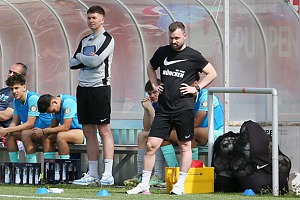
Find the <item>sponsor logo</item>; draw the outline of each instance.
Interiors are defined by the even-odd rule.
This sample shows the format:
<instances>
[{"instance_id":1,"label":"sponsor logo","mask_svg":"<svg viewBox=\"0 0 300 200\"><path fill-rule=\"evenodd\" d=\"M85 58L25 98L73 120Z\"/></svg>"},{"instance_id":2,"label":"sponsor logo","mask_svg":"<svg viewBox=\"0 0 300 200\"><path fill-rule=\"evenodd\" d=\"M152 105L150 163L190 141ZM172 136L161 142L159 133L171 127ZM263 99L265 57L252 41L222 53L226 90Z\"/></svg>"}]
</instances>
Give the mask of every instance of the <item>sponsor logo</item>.
<instances>
[{"instance_id":1,"label":"sponsor logo","mask_svg":"<svg viewBox=\"0 0 300 200\"><path fill-rule=\"evenodd\" d=\"M171 76L176 77L183 78L183 77L185 73L185 71L179 70L172 71L168 69L167 70L163 70L162 74L167 76Z\"/></svg>"},{"instance_id":2,"label":"sponsor logo","mask_svg":"<svg viewBox=\"0 0 300 200\"><path fill-rule=\"evenodd\" d=\"M208 106L208 102L207 101L203 101L205 102L202 102L202 107L207 107Z\"/></svg>"},{"instance_id":3,"label":"sponsor logo","mask_svg":"<svg viewBox=\"0 0 300 200\"><path fill-rule=\"evenodd\" d=\"M64 113L67 114L71 113L71 108L66 108Z\"/></svg>"},{"instance_id":4,"label":"sponsor logo","mask_svg":"<svg viewBox=\"0 0 300 200\"><path fill-rule=\"evenodd\" d=\"M187 139L192 135L187 135L189 136L185 136L185 139Z\"/></svg>"},{"instance_id":5,"label":"sponsor logo","mask_svg":"<svg viewBox=\"0 0 300 200\"><path fill-rule=\"evenodd\" d=\"M258 170L263 168L267 166L269 164L267 164L263 165L259 166L261 165L257 165L257 168Z\"/></svg>"},{"instance_id":6,"label":"sponsor logo","mask_svg":"<svg viewBox=\"0 0 300 200\"><path fill-rule=\"evenodd\" d=\"M33 112L37 112L37 108L36 105L32 105L30 108L30 111Z\"/></svg>"},{"instance_id":7,"label":"sponsor logo","mask_svg":"<svg viewBox=\"0 0 300 200\"><path fill-rule=\"evenodd\" d=\"M187 61L187 59L181 60L168 61L167 58L167 56L164 60L164 65L166 66L181 62Z\"/></svg>"},{"instance_id":8,"label":"sponsor logo","mask_svg":"<svg viewBox=\"0 0 300 200\"><path fill-rule=\"evenodd\" d=\"M101 119L100 122L103 122L107 120L107 118L103 119Z\"/></svg>"}]
</instances>

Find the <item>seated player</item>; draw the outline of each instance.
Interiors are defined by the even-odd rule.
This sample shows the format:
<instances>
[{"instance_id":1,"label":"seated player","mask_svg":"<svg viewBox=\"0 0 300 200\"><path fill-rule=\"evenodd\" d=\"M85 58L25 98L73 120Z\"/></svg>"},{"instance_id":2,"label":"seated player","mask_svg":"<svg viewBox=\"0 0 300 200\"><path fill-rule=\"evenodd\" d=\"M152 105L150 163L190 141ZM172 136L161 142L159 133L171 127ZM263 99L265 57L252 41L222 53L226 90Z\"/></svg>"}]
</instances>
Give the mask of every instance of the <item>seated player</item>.
<instances>
[{"instance_id":1,"label":"seated player","mask_svg":"<svg viewBox=\"0 0 300 200\"><path fill-rule=\"evenodd\" d=\"M151 126L155 115L155 111L159 93L158 91L154 90L149 80L145 86L145 90L149 96L145 98L141 101L142 106L144 109L143 124L144 130L138 133L138 143L137 166L137 174L131 178L124 181L124 185L131 186L135 186L141 182L144 159L146 148L146 144ZM164 182L163 175L164 163L164 159L161 150L156 151L156 157L154 169L154 174L151 178L149 182L150 186L156 186ZM160 85L161 81L157 78L157 80Z\"/></svg>"},{"instance_id":2,"label":"seated player","mask_svg":"<svg viewBox=\"0 0 300 200\"><path fill-rule=\"evenodd\" d=\"M19 74L15 74L6 79L6 84L11 90L12 94L15 98L14 103L14 109L13 118L11 123L9 127L5 128L0 127L0 137L6 137L7 151L8 149L9 157L11 162L19 162L19 154L18 147L16 141L18 140L22 140L26 151L26 158L29 163L37 163L36 154L35 143L41 143L41 138L34 138L33 132L33 128L37 127L44 128L50 125L51 121L51 114L40 114L37 107L37 103L39 96L37 93L28 91L26 88L26 82L25 77ZM28 143L28 141L32 141L32 143Z\"/></svg>"},{"instance_id":3,"label":"seated player","mask_svg":"<svg viewBox=\"0 0 300 200\"><path fill-rule=\"evenodd\" d=\"M52 121L49 127L43 129L37 128L33 130L35 135L38 137L43 136L44 159L55 159L55 143L57 146L59 155L59 159L70 159L70 149L68 143L75 144L82 144L84 140L84 134L83 136L82 126L79 124L77 114L77 104L76 99L74 96L63 94L56 96L56 97L49 94L44 94L39 98L38 103L38 108L41 113L52 113L53 115Z\"/></svg>"},{"instance_id":4,"label":"seated player","mask_svg":"<svg viewBox=\"0 0 300 200\"><path fill-rule=\"evenodd\" d=\"M5 128L9 126L12 120L14 108L13 107L13 103L14 99L11 92L9 87L5 87L0 89L0 127L4 127ZM8 72L8 77L12 76L14 74L20 74L26 77L27 71L27 67L25 64L17 62L18 63L14 63L10 68ZM0 138L0 142L1 140L5 145L6 143L4 136L3 138Z\"/></svg>"}]
</instances>

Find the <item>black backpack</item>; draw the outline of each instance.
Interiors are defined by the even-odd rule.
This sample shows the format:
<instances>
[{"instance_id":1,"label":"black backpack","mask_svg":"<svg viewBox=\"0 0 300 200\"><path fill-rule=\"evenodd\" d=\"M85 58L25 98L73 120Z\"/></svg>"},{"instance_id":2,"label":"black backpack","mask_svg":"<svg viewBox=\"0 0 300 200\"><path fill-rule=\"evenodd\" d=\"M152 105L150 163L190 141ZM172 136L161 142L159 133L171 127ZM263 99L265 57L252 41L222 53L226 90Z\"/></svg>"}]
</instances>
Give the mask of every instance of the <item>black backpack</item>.
<instances>
[{"instance_id":1,"label":"black backpack","mask_svg":"<svg viewBox=\"0 0 300 200\"><path fill-rule=\"evenodd\" d=\"M236 143L237 137L238 139L239 134L230 131L230 132L224 134L218 137L214 144L212 163L212 165L215 169L215 174L216 174L214 183L215 191L228 192L239 192L242 190L231 168L231 162L234 156L234 152L233 150Z\"/></svg>"},{"instance_id":2,"label":"black backpack","mask_svg":"<svg viewBox=\"0 0 300 200\"><path fill-rule=\"evenodd\" d=\"M266 134L263 128L258 123L250 121L245 121L241 127L240 133L235 135L232 149L229 155L225 158L223 153L223 159L228 159L227 163L231 163L230 167L227 166L225 173L218 170L216 170L215 190L217 191L232 192L240 192L246 189L252 189L255 193L270 192L272 188L272 139L270 135ZM283 193L288 191L288 179L291 166L291 160L279 150L279 190ZM220 153L219 154L217 145L224 143L229 135L219 139L222 141L216 141L214 148L213 161L212 165L218 169L219 162L218 161ZM227 172L231 170L232 174Z\"/></svg>"}]
</instances>

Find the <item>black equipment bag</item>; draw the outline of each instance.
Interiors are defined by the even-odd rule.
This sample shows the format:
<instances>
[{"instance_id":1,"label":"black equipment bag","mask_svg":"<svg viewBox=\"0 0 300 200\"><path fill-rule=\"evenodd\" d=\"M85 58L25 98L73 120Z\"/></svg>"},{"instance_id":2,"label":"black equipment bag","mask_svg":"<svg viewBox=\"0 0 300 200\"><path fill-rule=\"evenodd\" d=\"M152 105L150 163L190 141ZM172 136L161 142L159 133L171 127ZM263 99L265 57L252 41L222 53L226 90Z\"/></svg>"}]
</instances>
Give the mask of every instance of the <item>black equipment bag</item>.
<instances>
[{"instance_id":1,"label":"black equipment bag","mask_svg":"<svg viewBox=\"0 0 300 200\"><path fill-rule=\"evenodd\" d=\"M272 188L272 139L257 122L250 121L245 121L241 127L240 132L234 139L233 147L231 153L225 158L223 153L222 160L227 159L226 163L231 163L230 167L228 166L222 171L218 166L218 161L221 153L217 153L219 144L215 143L212 167L213 166L217 168L215 186L217 191L231 192L233 190L235 193L237 190L242 191L246 189L252 189L255 193L270 192ZM279 150L279 190L283 193L288 192L288 179L291 166L291 160ZM232 171L231 175L228 171ZM224 141L226 137L222 139Z\"/></svg>"},{"instance_id":2,"label":"black equipment bag","mask_svg":"<svg viewBox=\"0 0 300 200\"><path fill-rule=\"evenodd\" d=\"M215 173L216 175L214 185L215 191L228 192L239 192L242 190L238 182L238 179L235 177L231 168L231 162L233 158L234 154L233 148L234 148L237 139L239 135L240 134L236 133L230 131L230 132L226 133L221 136L218 137L214 144L212 163L212 165L215 169Z\"/></svg>"}]
</instances>

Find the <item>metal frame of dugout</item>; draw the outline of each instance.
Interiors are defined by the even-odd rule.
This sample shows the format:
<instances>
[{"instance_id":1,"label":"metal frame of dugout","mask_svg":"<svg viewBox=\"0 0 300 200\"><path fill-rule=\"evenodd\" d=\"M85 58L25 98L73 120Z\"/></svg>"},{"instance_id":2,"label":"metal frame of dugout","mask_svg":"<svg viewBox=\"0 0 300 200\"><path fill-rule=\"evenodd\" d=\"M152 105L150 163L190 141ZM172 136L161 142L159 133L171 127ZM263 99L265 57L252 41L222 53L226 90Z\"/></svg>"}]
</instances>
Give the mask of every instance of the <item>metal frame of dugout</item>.
<instances>
[{"instance_id":1,"label":"metal frame of dugout","mask_svg":"<svg viewBox=\"0 0 300 200\"><path fill-rule=\"evenodd\" d=\"M212 87L208 89L208 165L211 166L213 148L214 140L214 126L213 115L214 117L213 108L213 93L236 93L259 94L272 94L272 132L273 130L272 139L272 184L273 196L279 196L279 168L278 159L279 161L278 154L278 97L277 90L273 88L256 88L234 87Z\"/></svg>"}]
</instances>

